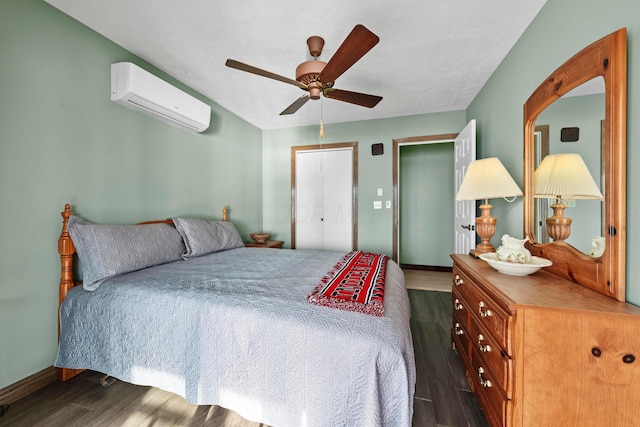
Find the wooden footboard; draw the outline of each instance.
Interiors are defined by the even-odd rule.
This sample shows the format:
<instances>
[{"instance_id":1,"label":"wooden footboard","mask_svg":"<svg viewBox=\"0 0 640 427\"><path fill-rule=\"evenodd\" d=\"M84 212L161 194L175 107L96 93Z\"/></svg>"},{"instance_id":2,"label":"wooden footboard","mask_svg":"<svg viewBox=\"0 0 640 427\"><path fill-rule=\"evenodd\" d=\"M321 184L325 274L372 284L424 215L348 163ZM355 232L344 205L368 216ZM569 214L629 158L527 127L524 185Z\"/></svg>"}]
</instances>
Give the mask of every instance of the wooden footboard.
<instances>
[{"instance_id":1,"label":"wooden footboard","mask_svg":"<svg viewBox=\"0 0 640 427\"><path fill-rule=\"evenodd\" d=\"M61 214L63 219L62 231L58 240L58 252L60 256L61 266L61 273L59 285L59 310L69 290L83 282L76 281L74 277L73 267L75 252L75 247L67 227L69 218L73 213L69 204L65 204L64 210ZM57 368L57 376L60 381L67 381L85 370L70 369L66 368ZM165 223L174 224L169 218L168 220L158 220L142 222L137 224ZM227 206L224 206L222 212L223 216L222 220L227 222ZM60 319L58 315L58 340L60 337Z\"/></svg>"}]
</instances>

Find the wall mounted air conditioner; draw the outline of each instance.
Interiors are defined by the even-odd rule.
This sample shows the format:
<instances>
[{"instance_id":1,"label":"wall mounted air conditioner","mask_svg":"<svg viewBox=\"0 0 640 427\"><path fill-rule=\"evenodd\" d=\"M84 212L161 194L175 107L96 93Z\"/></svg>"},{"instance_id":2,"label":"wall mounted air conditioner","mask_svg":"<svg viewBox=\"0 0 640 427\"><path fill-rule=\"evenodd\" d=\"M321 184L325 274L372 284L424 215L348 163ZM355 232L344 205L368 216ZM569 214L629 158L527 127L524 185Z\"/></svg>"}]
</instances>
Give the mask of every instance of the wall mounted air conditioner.
<instances>
[{"instance_id":1,"label":"wall mounted air conditioner","mask_svg":"<svg viewBox=\"0 0 640 427\"><path fill-rule=\"evenodd\" d=\"M111 64L111 100L131 108L139 110L149 115L177 126L195 132L202 132L208 128L210 124L211 110L210 106L133 64L128 62Z\"/></svg>"}]
</instances>

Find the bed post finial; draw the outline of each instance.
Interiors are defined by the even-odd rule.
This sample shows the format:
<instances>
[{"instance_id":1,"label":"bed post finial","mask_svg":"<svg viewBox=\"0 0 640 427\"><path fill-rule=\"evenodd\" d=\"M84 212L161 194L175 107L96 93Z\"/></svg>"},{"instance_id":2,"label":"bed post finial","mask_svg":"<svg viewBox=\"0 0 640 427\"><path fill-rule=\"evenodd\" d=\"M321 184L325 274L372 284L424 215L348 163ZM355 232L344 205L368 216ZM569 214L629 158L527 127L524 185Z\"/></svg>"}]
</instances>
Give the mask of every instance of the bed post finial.
<instances>
[{"instance_id":1,"label":"bed post finial","mask_svg":"<svg viewBox=\"0 0 640 427\"><path fill-rule=\"evenodd\" d=\"M227 205L224 205L222 210L223 216L223 221L227 221Z\"/></svg>"}]
</instances>

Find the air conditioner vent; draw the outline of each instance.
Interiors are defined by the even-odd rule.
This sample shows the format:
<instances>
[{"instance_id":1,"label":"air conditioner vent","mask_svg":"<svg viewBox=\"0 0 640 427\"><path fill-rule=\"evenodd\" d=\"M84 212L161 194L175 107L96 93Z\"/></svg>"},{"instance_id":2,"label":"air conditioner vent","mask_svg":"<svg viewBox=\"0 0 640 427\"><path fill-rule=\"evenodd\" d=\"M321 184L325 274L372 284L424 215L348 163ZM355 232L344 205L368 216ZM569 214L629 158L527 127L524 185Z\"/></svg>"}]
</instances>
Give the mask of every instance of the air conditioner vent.
<instances>
[{"instance_id":1,"label":"air conditioner vent","mask_svg":"<svg viewBox=\"0 0 640 427\"><path fill-rule=\"evenodd\" d=\"M197 132L202 132L208 128L210 124L211 110L210 106L133 64L128 62L111 64L111 100L187 130Z\"/></svg>"}]
</instances>

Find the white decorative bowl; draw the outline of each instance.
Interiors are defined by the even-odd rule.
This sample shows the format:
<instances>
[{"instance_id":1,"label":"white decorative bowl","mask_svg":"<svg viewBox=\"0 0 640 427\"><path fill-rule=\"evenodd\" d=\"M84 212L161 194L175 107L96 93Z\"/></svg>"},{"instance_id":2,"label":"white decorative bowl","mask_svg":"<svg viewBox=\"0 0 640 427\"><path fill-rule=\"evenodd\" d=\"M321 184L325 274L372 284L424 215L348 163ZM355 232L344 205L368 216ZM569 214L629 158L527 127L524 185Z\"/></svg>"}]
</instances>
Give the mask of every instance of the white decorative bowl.
<instances>
[{"instance_id":1,"label":"white decorative bowl","mask_svg":"<svg viewBox=\"0 0 640 427\"><path fill-rule=\"evenodd\" d=\"M502 273L511 275L522 276L529 275L537 271L541 268L551 266L552 262L549 260L541 257L531 256L529 263L519 263L500 261L494 251L490 253L485 253L480 255L479 258L485 261L493 268Z\"/></svg>"}]
</instances>

